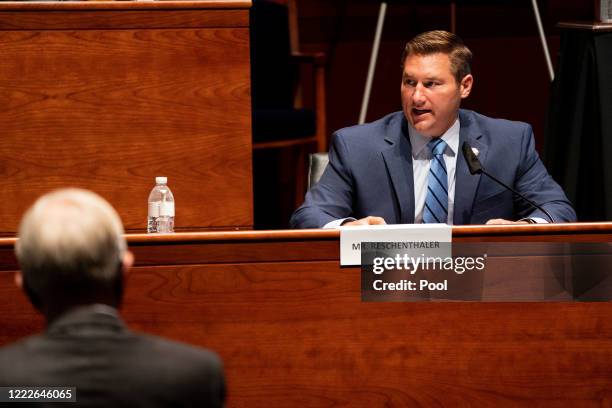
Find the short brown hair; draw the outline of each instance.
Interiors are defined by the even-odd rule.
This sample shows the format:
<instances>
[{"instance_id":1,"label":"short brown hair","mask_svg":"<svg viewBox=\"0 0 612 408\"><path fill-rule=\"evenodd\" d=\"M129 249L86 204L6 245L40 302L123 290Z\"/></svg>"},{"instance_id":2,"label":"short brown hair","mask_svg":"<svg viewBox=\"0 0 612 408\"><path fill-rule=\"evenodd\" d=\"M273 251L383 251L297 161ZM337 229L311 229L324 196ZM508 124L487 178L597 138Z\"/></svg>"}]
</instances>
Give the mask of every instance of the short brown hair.
<instances>
[{"instance_id":1,"label":"short brown hair","mask_svg":"<svg viewBox=\"0 0 612 408\"><path fill-rule=\"evenodd\" d=\"M428 55L438 53L443 53L449 55L451 70L458 83L467 75L471 73L471 69L472 53L467 46L465 46L461 38L454 34L443 30L436 30L422 33L414 37L406 44L401 61L401 68L403 69L406 58L411 55Z\"/></svg>"}]
</instances>

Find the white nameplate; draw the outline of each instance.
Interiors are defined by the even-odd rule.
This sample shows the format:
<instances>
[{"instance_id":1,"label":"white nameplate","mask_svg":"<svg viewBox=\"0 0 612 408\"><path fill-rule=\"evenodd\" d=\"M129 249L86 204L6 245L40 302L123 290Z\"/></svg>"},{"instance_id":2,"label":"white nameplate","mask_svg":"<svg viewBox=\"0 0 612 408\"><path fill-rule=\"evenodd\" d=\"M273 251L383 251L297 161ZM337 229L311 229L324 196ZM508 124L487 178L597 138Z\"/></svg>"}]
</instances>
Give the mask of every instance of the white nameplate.
<instances>
[{"instance_id":1,"label":"white nameplate","mask_svg":"<svg viewBox=\"0 0 612 408\"><path fill-rule=\"evenodd\" d=\"M450 243L452 239L452 227L445 224L395 224L393 225L371 225L344 227L339 227L340 231L340 262L341 266L356 266L361 265L361 257L360 242L406 242L425 243L425 245L436 242L439 243Z\"/></svg>"}]
</instances>

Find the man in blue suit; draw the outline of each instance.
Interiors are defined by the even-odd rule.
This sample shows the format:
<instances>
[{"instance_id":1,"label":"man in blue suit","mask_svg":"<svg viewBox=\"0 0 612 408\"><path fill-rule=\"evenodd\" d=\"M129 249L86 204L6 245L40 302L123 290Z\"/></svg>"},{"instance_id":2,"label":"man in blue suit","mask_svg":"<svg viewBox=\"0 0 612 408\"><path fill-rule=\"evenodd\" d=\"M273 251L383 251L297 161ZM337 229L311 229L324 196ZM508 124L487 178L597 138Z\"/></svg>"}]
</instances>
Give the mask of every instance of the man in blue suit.
<instances>
[{"instance_id":1,"label":"man in blue suit","mask_svg":"<svg viewBox=\"0 0 612 408\"><path fill-rule=\"evenodd\" d=\"M460 109L460 102L469 96L474 81L470 72L471 52L456 35L443 31L431 31L419 35L407 43L402 60L403 69L401 91L403 112L392 113L372 123L341 129L335 133L329 154L330 162L320 181L308 192L304 204L292 215L291 224L294 228L317 228L344 225L438 222L453 224L496 224L550 222L547 216L484 175L471 175L460 147L467 141L487 171L548 211L555 222L573 222L577 217L563 191L547 172L536 151L531 127L525 123L489 118L475 112Z\"/></svg>"}]
</instances>

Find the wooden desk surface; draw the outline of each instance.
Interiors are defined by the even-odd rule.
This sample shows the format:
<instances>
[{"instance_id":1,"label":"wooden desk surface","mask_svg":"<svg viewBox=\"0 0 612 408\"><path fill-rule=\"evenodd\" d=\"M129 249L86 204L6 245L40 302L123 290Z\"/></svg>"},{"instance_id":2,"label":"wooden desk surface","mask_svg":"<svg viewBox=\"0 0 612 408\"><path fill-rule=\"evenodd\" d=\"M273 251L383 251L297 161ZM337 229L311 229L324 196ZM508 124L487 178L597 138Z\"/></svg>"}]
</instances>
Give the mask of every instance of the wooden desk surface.
<instances>
[{"instance_id":1,"label":"wooden desk surface","mask_svg":"<svg viewBox=\"0 0 612 408\"><path fill-rule=\"evenodd\" d=\"M137 256L137 265L129 275L122 315L132 328L212 348L223 357L228 380L229 406L268 407L316 407L339 406L364 407L397 406L447 407L466 406L584 407L607 406L612 402L612 303L475 303L469 302L361 303L359 269L338 267L338 231L256 231L240 232L177 234L169 236L127 235L130 246ZM525 239L612 242L612 223L513 227L454 227L454 242L475 238L517 240ZM12 284L12 273L0 273L0 345L42 329L43 322ZM7 271L14 238L0 240L0 260ZM542 260L532 256L528 262L518 257L508 260L527 267Z\"/></svg>"}]
</instances>

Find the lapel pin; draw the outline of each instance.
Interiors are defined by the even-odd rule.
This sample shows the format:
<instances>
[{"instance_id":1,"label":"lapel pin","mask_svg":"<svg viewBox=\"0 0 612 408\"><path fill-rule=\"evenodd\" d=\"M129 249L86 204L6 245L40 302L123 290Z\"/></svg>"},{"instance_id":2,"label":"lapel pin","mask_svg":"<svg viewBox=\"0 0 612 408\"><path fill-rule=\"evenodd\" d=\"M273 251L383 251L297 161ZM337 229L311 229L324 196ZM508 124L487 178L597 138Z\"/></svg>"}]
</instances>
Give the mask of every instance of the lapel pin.
<instances>
[{"instance_id":1,"label":"lapel pin","mask_svg":"<svg viewBox=\"0 0 612 408\"><path fill-rule=\"evenodd\" d=\"M479 150L477 148L473 147L472 148L473 153L477 156L479 155Z\"/></svg>"}]
</instances>

